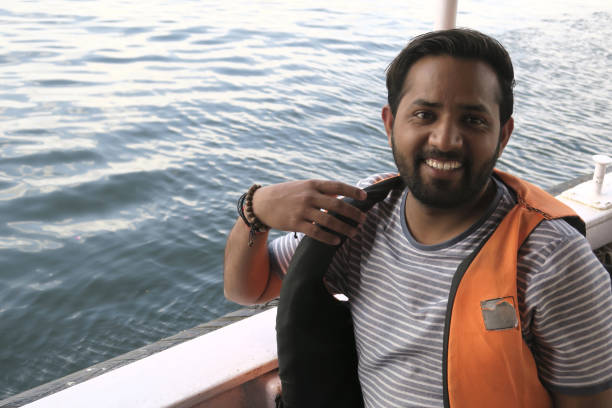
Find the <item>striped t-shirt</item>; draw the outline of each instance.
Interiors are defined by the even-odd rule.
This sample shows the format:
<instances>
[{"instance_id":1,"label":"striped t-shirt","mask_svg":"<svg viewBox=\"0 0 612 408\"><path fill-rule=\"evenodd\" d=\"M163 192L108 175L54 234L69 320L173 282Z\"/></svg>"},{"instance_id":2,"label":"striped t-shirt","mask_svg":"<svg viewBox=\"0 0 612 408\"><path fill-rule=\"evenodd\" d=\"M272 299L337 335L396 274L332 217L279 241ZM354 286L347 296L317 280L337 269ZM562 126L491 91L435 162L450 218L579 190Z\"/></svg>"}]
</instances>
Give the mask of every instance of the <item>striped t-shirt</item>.
<instances>
[{"instance_id":1,"label":"striped t-shirt","mask_svg":"<svg viewBox=\"0 0 612 408\"><path fill-rule=\"evenodd\" d=\"M372 208L357 237L346 241L336 254L326 277L328 285L349 297L359 361L359 377L366 407L443 407L442 364L443 332L447 302L453 276L458 266L495 228L516 202L512 193L495 177L496 196L483 217L465 232L446 242L429 246L418 243L408 230L404 210L407 191L393 190L386 199ZM562 220L542 221L521 247L518 256L518 302L524 338L535 356L541 381L549 390L570 393L593 393L612 387L612 293L609 275L594 255L584 237ZM292 232L269 243L273 268L285 273L298 241ZM363 188L389 175L373 176L358 183Z\"/></svg>"}]
</instances>

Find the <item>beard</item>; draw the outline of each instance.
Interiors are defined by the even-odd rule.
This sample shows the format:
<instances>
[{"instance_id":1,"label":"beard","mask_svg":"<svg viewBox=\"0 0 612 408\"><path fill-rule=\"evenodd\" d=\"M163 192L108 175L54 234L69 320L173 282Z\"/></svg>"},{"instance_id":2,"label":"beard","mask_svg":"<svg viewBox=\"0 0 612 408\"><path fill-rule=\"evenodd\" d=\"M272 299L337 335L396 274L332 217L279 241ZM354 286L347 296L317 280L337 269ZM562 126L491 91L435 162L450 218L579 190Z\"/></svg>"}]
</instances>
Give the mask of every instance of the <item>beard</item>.
<instances>
[{"instance_id":1,"label":"beard","mask_svg":"<svg viewBox=\"0 0 612 408\"><path fill-rule=\"evenodd\" d=\"M406 157L397 151L393 132L392 134L392 149L395 162L403 182L418 201L430 207L442 209L454 208L476 201L488 183L496 163L500 149L501 137L500 137L494 154L476 169L471 158L456 152L443 152L437 149L431 149L419 151L411 158ZM421 165L429 158L456 160L461 162L463 174L458 184L454 180L434 179L430 182L426 182L421 175Z\"/></svg>"}]
</instances>

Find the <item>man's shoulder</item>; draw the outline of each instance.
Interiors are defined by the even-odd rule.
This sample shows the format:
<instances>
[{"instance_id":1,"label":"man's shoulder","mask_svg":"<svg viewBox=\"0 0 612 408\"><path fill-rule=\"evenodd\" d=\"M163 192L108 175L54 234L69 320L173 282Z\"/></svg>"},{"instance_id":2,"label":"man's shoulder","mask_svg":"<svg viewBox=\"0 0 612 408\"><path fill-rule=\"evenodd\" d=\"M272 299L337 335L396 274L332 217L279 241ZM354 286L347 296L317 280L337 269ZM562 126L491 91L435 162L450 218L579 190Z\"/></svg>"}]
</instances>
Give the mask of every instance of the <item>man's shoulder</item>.
<instances>
[{"instance_id":1,"label":"man's shoulder","mask_svg":"<svg viewBox=\"0 0 612 408\"><path fill-rule=\"evenodd\" d=\"M576 248L582 248L583 251L590 248L588 242L579 230L564 218L560 218L544 219L535 227L521 247L521 255L525 256L535 252L539 254L538 258L545 259L563 248L567 249L567 245ZM505 199L506 206L512 206L517 204L517 198L516 191L510 186L506 184L507 180L499 177L500 172L496 171L495 177L499 185L503 186L502 188ZM557 200L551 196L546 199ZM530 184L521 179L521 183ZM520 180L514 176L515 179Z\"/></svg>"},{"instance_id":2,"label":"man's shoulder","mask_svg":"<svg viewBox=\"0 0 612 408\"><path fill-rule=\"evenodd\" d=\"M496 169L494 174L512 193L512 194L522 205L535 210L546 215L546 218L568 218L567 222L583 233L585 232L585 227L583 222L577 216L573 209L546 191L536 185L509 174Z\"/></svg>"},{"instance_id":3,"label":"man's shoulder","mask_svg":"<svg viewBox=\"0 0 612 408\"><path fill-rule=\"evenodd\" d=\"M534 233L541 235L546 235L550 239L560 238L563 239L569 239L584 238L584 236L575 228L571 225L563 218L557 218L555 219L545 219L534 229Z\"/></svg>"},{"instance_id":4,"label":"man's shoulder","mask_svg":"<svg viewBox=\"0 0 612 408\"><path fill-rule=\"evenodd\" d=\"M585 238L577 229L572 226L563 218L558 218L556 219L546 219L536 226L528 238L526 243L536 244L550 246L557 246L569 241L575 241L586 242Z\"/></svg>"},{"instance_id":5,"label":"man's shoulder","mask_svg":"<svg viewBox=\"0 0 612 408\"><path fill-rule=\"evenodd\" d=\"M521 247L519 254L520 260L529 263L533 261L537 264L542 264L559 263L558 258L565 259L564 254L573 253L576 257L578 254L585 255L591 252L590 245L584 236L577 230L562 218L557 219L544 220L535 228Z\"/></svg>"}]
</instances>

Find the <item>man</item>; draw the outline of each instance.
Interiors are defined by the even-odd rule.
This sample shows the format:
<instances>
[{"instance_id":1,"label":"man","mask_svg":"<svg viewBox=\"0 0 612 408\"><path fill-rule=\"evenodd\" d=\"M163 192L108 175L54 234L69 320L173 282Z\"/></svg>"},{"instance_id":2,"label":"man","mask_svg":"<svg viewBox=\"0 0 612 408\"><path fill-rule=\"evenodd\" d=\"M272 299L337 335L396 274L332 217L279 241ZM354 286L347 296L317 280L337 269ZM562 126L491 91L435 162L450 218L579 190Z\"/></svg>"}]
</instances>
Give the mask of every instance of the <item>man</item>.
<instances>
[{"instance_id":1,"label":"man","mask_svg":"<svg viewBox=\"0 0 612 408\"><path fill-rule=\"evenodd\" d=\"M331 292L341 292L349 298L359 364L359 378L366 407L419 406L443 406L448 382L452 388L451 406L480 406L469 401L496 378L483 378L475 361L488 351L487 335L498 339L518 332L514 340L500 340L501 351L518 338L525 355L514 360L515 350L489 359L493 370L520 373L500 386L510 394L535 393L527 398L529 406L612 407L612 296L609 276L591 252L586 239L563 219L564 209L554 199L542 196L529 184L492 170L513 132L513 67L505 49L492 38L471 30L456 29L425 34L414 39L394 60L387 71L388 104L382 110L382 118L394 158L405 188L391 191L388 197L365 214L335 197L339 195L359 200L366 198L362 189L331 181L298 181L251 189L239 206L245 209L229 235L225 256L224 287L227 298L242 304L261 303L277 296L297 240L292 233L267 244L267 227L300 232L333 246L341 243L336 233L349 238L338 251L325 278ZM477 296L476 331L454 334L448 310L452 310L455 321L473 318L459 305L471 296L465 290L482 290L486 280L510 274L516 296ZM473 254L477 257L465 272L460 288L453 282L462 262ZM320 209L337 213L358 223L356 228ZM452 379L443 379L442 366L449 364L449 372L459 367ZM387 176L375 175L357 184L362 188ZM523 240L511 238L515 232L525 230L525 223L532 223ZM451 337L448 362L444 329L449 323ZM503 244L502 233L508 235L510 251Z\"/></svg>"}]
</instances>

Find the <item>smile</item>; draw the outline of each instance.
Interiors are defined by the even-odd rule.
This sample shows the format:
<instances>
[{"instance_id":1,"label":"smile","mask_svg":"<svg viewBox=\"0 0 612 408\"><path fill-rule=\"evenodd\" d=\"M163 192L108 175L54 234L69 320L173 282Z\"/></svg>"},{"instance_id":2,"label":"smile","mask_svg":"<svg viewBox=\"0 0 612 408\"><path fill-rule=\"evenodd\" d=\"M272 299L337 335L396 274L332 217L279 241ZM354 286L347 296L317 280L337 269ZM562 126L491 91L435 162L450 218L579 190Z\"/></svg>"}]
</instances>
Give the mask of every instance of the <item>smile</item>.
<instances>
[{"instance_id":1,"label":"smile","mask_svg":"<svg viewBox=\"0 0 612 408\"><path fill-rule=\"evenodd\" d=\"M425 163L429 166L438 170L442 170L446 171L453 170L457 169L461 167L461 163L457 161L442 161L429 158L425 160Z\"/></svg>"}]
</instances>

